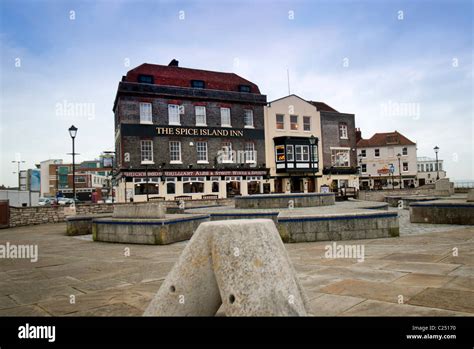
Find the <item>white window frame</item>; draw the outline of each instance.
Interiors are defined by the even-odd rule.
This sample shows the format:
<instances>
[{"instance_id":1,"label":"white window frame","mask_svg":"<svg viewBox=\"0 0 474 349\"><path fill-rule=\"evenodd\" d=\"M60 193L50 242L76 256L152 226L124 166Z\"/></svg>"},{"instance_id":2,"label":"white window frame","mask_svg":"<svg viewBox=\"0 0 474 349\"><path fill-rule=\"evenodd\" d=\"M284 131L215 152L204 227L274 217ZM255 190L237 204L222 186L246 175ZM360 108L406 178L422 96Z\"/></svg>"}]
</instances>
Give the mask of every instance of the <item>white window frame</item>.
<instances>
[{"instance_id":1,"label":"white window frame","mask_svg":"<svg viewBox=\"0 0 474 349\"><path fill-rule=\"evenodd\" d=\"M310 162L310 157L309 146L307 145L295 145L295 156L296 162ZM301 155L300 160L298 160L298 155ZM305 154L307 157L307 159L305 159ZM306 154L304 150L304 149L306 149ZM300 152L297 151L300 150Z\"/></svg>"},{"instance_id":2,"label":"white window frame","mask_svg":"<svg viewBox=\"0 0 474 349\"><path fill-rule=\"evenodd\" d=\"M367 153L366 149L361 149L361 154L359 155L363 158L366 158L367 157Z\"/></svg>"},{"instance_id":3,"label":"white window frame","mask_svg":"<svg viewBox=\"0 0 474 349\"><path fill-rule=\"evenodd\" d=\"M287 162L294 162L295 156L294 150L294 146L292 145L286 145L286 156L285 158ZM288 150L291 149L291 152ZM290 153L291 155L291 160L290 157Z\"/></svg>"},{"instance_id":4,"label":"white window frame","mask_svg":"<svg viewBox=\"0 0 474 349\"><path fill-rule=\"evenodd\" d=\"M409 162L402 162L402 172L409 172ZM406 165L406 171L405 168L405 163Z\"/></svg>"},{"instance_id":5,"label":"white window frame","mask_svg":"<svg viewBox=\"0 0 474 349\"><path fill-rule=\"evenodd\" d=\"M232 127L231 124L231 113L230 108L228 108L222 107L221 109L220 107L221 119L221 127ZM226 118L228 118L228 122L225 121L227 121Z\"/></svg>"},{"instance_id":6,"label":"white window frame","mask_svg":"<svg viewBox=\"0 0 474 349\"><path fill-rule=\"evenodd\" d=\"M153 141L151 140L141 140L140 145L140 157L141 161L149 161L153 162L154 161L153 156ZM144 152L149 152L150 158L144 157ZM149 149L144 149L144 146L148 145L149 145Z\"/></svg>"},{"instance_id":7,"label":"white window frame","mask_svg":"<svg viewBox=\"0 0 474 349\"><path fill-rule=\"evenodd\" d=\"M181 147L181 142L179 141L170 141L169 144L169 150L170 160L170 164L182 164ZM176 145L178 145L178 148L179 160L173 159L173 155L171 155L176 153L176 149L172 149L174 148L172 147Z\"/></svg>"},{"instance_id":8,"label":"white window frame","mask_svg":"<svg viewBox=\"0 0 474 349\"><path fill-rule=\"evenodd\" d=\"M205 193L205 181L206 177L182 177L183 191L184 194L201 194ZM192 193L186 193L184 190L184 184L186 184L187 183L204 183L203 188L204 189L200 192Z\"/></svg>"},{"instance_id":9,"label":"white window frame","mask_svg":"<svg viewBox=\"0 0 474 349\"><path fill-rule=\"evenodd\" d=\"M253 114L253 110L249 109L245 109L244 112L244 128L254 128L254 121ZM248 123L249 119L251 122L252 123Z\"/></svg>"},{"instance_id":10,"label":"white window frame","mask_svg":"<svg viewBox=\"0 0 474 349\"><path fill-rule=\"evenodd\" d=\"M340 139L348 139L348 128L347 124L343 123L342 122L339 126Z\"/></svg>"},{"instance_id":11,"label":"white window frame","mask_svg":"<svg viewBox=\"0 0 474 349\"><path fill-rule=\"evenodd\" d=\"M175 125L179 126L181 125L180 118L180 106L176 104L168 104L168 124L171 125ZM176 117L175 121L174 119L173 121L173 117ZM176 115L173 114L177 113L176 114Z\"/></svg>"},{"instance_id":12,"label":"white window frame","mask_svg":"<svg viewBox=\"0 0 474 349\"><path fill-rule=\"evenodd\" d=\"M403 147L402 150L402 156L408 156L408 147Z\"/></svg>"},{"instance_id":13,"label":"white window frame","mask_svg":"<svg viewBox=\"0 0 474 349\"><path fill-rule=\"evenodd\" d=\"M234 161L232 146L232 142L223 142L222 145L221 150L223 151L225 155L223 159L222 158L222 163L233 163ZM226 148L228 149L223 149Z\"/></svg>"},{"instance_id":14,"label":"white window frame","mask_svg":"<svg viewBox=\"0 0 474 349\"><path fill-rule=\"evenodd\" d=\"M285 115L283 114L276 114L275 119L275 128L278 132L279 131L285 130ZM280 123L279 124L278 119L280 116L282 119L282 128L277 128Z\"/></svg>"},{"instance_id":15,"label":"white window frame","mask_svg":"<svg viewBox=\"0 0 474 349\"><path fill-rule=\"evenodd\" d=\"M256 161L256 155L255 146L254 142L246 142L245 145L245 162L248 163L255 163Z\"/></svg>"},{"instance_id":16,"label":"white window frame","mask_svg":"<svg viewBox=\"0 0 474 349\"><path fill-rule=\"evenodd\" d=\"M153 124L152 117L152 105L153 104L149 103L140 102L139 105L140 120L140 124Z\"/></svg>"},{"instance_id":17,"label":"white window frame","mask_svg":"<svg viewBox=\"0 0 474 349\"><path fill-rule=\"evenodd\" d=\"M290 115L290 130L293 131L299 131L299 119L298 115ZM293 117L297 118L296 119L296 123L293 123L292 120ZM294 129L293 130L293 125L296 125L296 128Z\"/></svg>"},{"instance_id":18,"label":"white window frame","mask_svg":"<svg viewBox=\"0 0 474 349\"><path fill-rule=\"evenodd\" d=\"M303 131L306 132L311 132L312 128L312 117L310 116L303 116ZM307 125L309 125L309 129L305 129L306 124ZM309 123L305 123L305 119L309 120Z\"/></svg>"},{"instance_id":19,"label":"white window frame","mask_svg":"<svg viewBox=\"0 0 474 349\"><path fill-rule=\"evenodd\" d=\"M361 173L367 173L367 164L361 164ZM365 166L365 171L364 169Z\"/></svg>"},{"instance_id":20,"label":"white window frame","mask_svg":"<svg viewBox=\"0 0 474 349\"><path fill-rule=\"evenodd\" d=\"M196 126L207 126L206 119L206 107L204 106L195 106L195 116ZM202 120L199 120L199 118L202 118Z\"/></svg>"},{"instance_id":21,"label":"white window frame","mask_svg":"<svg viewBox=\"0 0 474 349\"><path fill-rule=\"evenodd\" d=\"M374 157L376 158L380 158L380 148L374 148ZM377 152L378 150L378 154L377 156Z\"/></svg>"},{"instance_id":22,"label":"white window frame","mask_svg":"<svg viewBox=\"0 0 474 349\"><path fill-rule=\"evenodd\" d=\"M196 143L197 163L200 164L208 164L208 143L205 141L199 141L197 142ZM205 156L205 158L200 158L200 153L201 155L204 154Z\"/></svg>"}]
</instances>

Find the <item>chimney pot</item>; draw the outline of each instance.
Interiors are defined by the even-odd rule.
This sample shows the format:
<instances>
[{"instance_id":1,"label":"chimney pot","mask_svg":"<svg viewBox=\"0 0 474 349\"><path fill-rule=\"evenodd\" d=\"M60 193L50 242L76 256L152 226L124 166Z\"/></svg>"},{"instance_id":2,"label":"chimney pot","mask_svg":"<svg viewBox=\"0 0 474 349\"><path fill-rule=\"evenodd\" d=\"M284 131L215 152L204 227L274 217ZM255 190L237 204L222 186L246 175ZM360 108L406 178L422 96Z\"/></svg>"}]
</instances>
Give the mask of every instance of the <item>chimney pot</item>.
<instances>
[{"instance_id":1,"label":"chimney pot","mask_svg":"<svg viewBox=\"0 0 474 349\"><path fill-rule=\"evenodd\" d=\"M175 59L171 59L173 60L167 65L170 66L179 67L179 61Z\"/></svg>"}]
</instances>

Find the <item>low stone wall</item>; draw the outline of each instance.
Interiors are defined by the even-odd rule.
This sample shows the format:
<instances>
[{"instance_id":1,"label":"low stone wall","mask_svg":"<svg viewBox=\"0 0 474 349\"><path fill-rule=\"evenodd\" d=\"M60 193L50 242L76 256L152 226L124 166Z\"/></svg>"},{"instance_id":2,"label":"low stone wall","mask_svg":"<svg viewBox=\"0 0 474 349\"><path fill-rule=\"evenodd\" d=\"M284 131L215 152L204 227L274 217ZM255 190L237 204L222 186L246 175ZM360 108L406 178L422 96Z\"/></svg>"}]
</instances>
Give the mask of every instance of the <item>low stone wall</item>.
<instances>
[{"instance_id":1,"label":"low stone wall","mask_svg":"<svg viewBox=\"0 0 474 349\"><path fill-rule=\"evenodd\" d=\"M396 207L405 209L409 209L409 204L417 202L432 201L439 199L435 197L419 196L385 196L385 201L392 207Z\"/></svg>"},{"instance_id":2,"label":"low stone wall","mask_svg":"<svg viewBox=\"0 0 474 349\"><path fill-rule=\"evenodd\" d=\"M15 207L10 207L10 227L14 227L47 223L53 223L64 222L69 215L69 207L61 206L44 206L42 207L23 207L19 208ZM112 214L114 205L110 204L82 204L76 206L76 215L80 216L87 215L101 214L108 213Z\"/></svg>"},{"instance_id":3,"label":"low stone wall","mask_svg":"<svg viewBox=\"0 0 474 349\"><path fill-rule=\"evenodd\" d=\"M94 219L92 222L92 232L94 241L123 243L142 244L163 245L190 239L193 234L201 223L209 221L209 215L197 215L190 214L186 215L169 215L162 219L150 219L110 218Z\"/></svg>"},{"instance_id":4,"label":"low stone wall","mask_svg":"<svg viewBox=\"0 0 474 349\"><path fill-rule=\"evenodd\" d=\"M69 207L61 206L39 206L37 207L10 207L10 227L14 227L50 223L55 223L64 222L66 217L70 216ZM76 216L83 216L108 213L112 214L115 206L118 205L131 204L129 203L116 203L112 204L82 204L76 205ZM210 200L196 200L184 201L184 207L189 208L202 207L220 205L229 205L233 203L233 199L214 199ZM179 203L174 201L159 202L165 206L165 207L173 209L178 207ZM146 202L141 202L139 203L134 203L134 205L146 205Z\"/></svg>"},{"instance_id":5,"label":"low stone wall","mask_svg":"<svg viewBox=\"0 0 474 349\"><path fill-rule=\"evenodd\" d=\"M414 223L451 224L468 225L474 225L474 202L450 202L442 201L444 202L414 203L410 204L410 221Z\"/></svg>"},{"instance_id":6,"label":"low stone wall","mask_svg":"<svg viewBox=\"0 0 474 349\"><path fill-rule=\"evenodd\" d=\"M451 194L449 190L439 190L431 188L422 188L405 189L385 190L378 190L368 191L360 190L358 199L368 201L376 201L381 202L385 201L386 196L396 196L400 197L405 196L413 196L417 195L428 196L450 196Z\"/></svg>"},{"instance_id":7,"label":"low stone wall","mask_svg":"<svg viewBox=\"0 0 474 349\"><path fill-rule=\"evenodd\" d=\"M309 193L307 194L280 194L262 195L244 196L235 198L235 207L244 209L287 208L292 204L294 208L303 207L310 207L334 205L335 203L335 193Z\"/></svg>"},{"instance_id":8,"label":"low stone wall","mask_svg":"<svg viewBox=\"0 0 474 349\"><path fill-rule=\"evenodd\" d=\"M374 212L374 213L341 214L337 215L322 215L310 217L279 217L277 227L284 242L298 242L329 241L382 238L399 236L399 223L397 213Z\"/></svg>"}]
</instances>

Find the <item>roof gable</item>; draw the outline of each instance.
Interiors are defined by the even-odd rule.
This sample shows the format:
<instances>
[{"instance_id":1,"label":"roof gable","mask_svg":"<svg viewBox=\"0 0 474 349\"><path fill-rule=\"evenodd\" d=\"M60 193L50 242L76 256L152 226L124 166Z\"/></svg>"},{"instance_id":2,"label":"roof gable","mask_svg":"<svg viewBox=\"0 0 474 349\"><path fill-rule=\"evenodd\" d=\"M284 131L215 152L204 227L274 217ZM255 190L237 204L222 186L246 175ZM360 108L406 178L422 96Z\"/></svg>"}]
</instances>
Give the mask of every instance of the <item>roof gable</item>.
<instances>
[{"instance_id":1,"label":"roof gable","mask_svg":"<svg viewBox=\"0 0 474 349\"><path fill-rule=\"evenodd\" d=\"M205 88L209 89L239 92L239 85L248 85L252 94L261 94L257 85L233 73L220 72L180 67L176 66L170 66L144 63L128 72L123 81L128 82L138 83L138 79L139 75L149 75L153 76L155 85L174 86L191 88L191 80L203 80L205 83Z\"/></svg>"},{"instance_id":2,"label":"roof gable","mask_svg":"<svg viewBox=\"0 0 474 349\"><path fill-rule=\"evenodd\" d=\"M368 147L385 146L398 145L417 145L406 137L401 134L397 131L386 133L375 133L371 138L367 139L362 139L357 143L357 147L361 148Z\"/></svg>"}]
</instances>

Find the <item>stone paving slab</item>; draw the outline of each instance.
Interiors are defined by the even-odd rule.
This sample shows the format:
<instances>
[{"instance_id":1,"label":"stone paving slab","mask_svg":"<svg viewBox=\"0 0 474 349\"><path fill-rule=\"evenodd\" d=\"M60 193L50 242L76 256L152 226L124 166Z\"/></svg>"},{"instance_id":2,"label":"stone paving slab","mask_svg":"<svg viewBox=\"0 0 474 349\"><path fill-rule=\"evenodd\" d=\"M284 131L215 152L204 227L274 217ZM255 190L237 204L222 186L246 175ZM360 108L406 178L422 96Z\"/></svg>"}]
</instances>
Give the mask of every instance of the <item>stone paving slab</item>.
<instances>
[{"instance_id":1,"label":"stone paving slab","mask_svg":"<svg viewBox=\"0 0 474 349\"><path fill-rule=\"evenodd\" d=\"M464 311L474 313L474 292L440 288L429 288L410 299L408 303L415 305L427 306L458 311Z\"/></svg>"},{"instance_id":2,"label":"stone paving slab","mask_svg":"<svg viewBox=\"0 0 474 349\"><path fill-rule=\"evenodd\" d=\"M350 258L325 259L325 249L329 242L298 243L285 245L308 298L320 315L357 316L401 316L474 315L472 296L474 292L474 226L465 226L411 224L406 217L407 210L399 210L401 230L399 238L346 241L342 244L363 244L366 258L360 263ZM165 246L153 246L104 243L64 236L65 222L0 230L0 244L11 243L38 244L39 258L38 263L17 259L0 259L0 316L25 315L38 316L61 315L75 316L82 315L106 316L123 315L140 315L147 306L187 243L183 242ZM459 254L456 258L451 254L454 247L459 248ZM398 297L401 293L404 297L404 304L398 304ZM76 295L75 304L70 304L70 294Z\"/></svg>"},{"instance_id":3,"label":"stone paving slab","mask_svg":"<svg viewBox=\"0 0 474 349\"><path fill-rule=\"evenodd\" d=\"M347 296L343 296L328 294L324 294L311 300L310 303L311 313L316 316L331 316L338 315L343 312L364 301L366 299L355 297Z\"/></svg>"},{"instance_id":4,"label":"stone paving slab","mask_svg":"<svg viewBox=\"0 0 474 349\"><path fill-rule=\"evenodd\" d=\"M321 289L321 292L339 295L349 295L357 297L388 302L397 303L399 302L399 296L403 296L403 302L407 302L410 298L423 291L424 287L405 286L369 281L356 280L352 279L347 279L342 281L332 284Z\"/></svg>"},{"instance_id":5,"label":"stone paving slab","mask_svg":"<svg viewBox=\"0 0 474 349\"><path fill-rule=\"evenodd\" d=\"M445 285L456 277L451 277L442 275L422 274L411 273L404 276L394 281L393 284L400 285L412 286L429 287L441 287Z\"/></svg>"},{"instance_id":6,"label":"stone paving slab","mask_svg":"<svg viewBox=\"0 0 474 349\"><path fill-rule=\"evenodd\" d=\"M345 311L339 315L348 316L412 316L415 314L418 316L472 316L472 314L439 309L427 307L415 306L407 304L397 304L386 302L371 300L366 300Z\"/></svg>"},{"instance_id":7,"label":"stone paving slab","mask_svg":"<svg viewBox=\"0 0 474 349\"><path fill-rule=\"evenodd\" d=\"M421 272L427 274L442 274L446 275L462 265L458 264L433 263L417 262L399 262L397 263L393 263L386 266L385 269L400 271L405 272L414 272L412 273Z\"/></svg>"}]
</instances>

